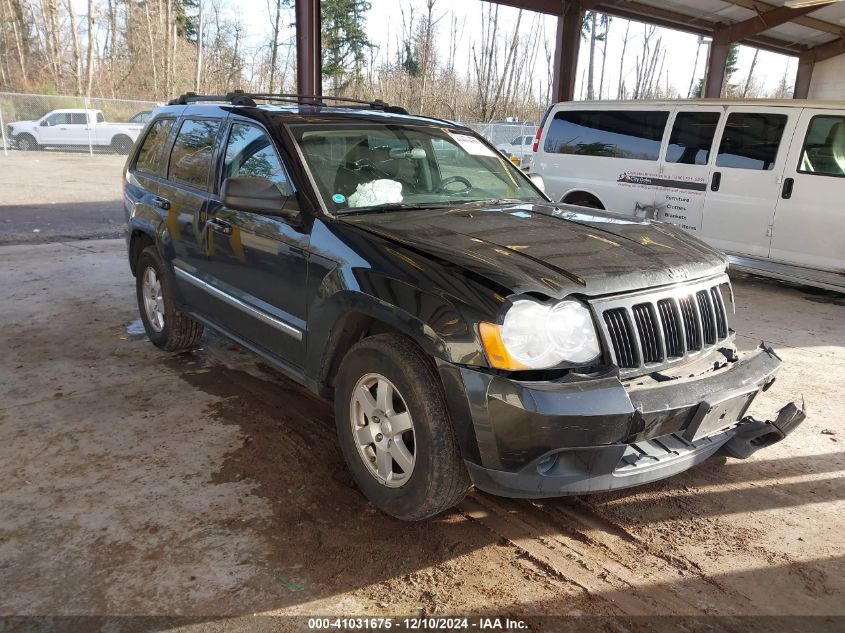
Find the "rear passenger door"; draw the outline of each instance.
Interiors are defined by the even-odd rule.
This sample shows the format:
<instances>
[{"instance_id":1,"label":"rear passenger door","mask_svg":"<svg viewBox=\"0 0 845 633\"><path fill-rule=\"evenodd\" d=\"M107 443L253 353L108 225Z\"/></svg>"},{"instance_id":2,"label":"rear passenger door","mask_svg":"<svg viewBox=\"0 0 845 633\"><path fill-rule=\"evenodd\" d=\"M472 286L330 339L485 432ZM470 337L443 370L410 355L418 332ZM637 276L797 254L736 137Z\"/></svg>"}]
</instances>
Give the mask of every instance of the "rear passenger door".
<instances>
[{"instance_id":1,"label":"rear passenger door","mask_svg":"<svg viewBox=\"0 0 845 633\"><path fill-rule=\"evenodd\" d=\"M787 153L800 110L796 108L762 108L750 106L729 107L722 127L717 153L711 169L703 214L701 235L709 244L730 253L761 258L768 258L775 209L780 192Z\"/></svg>"},{"instance_id":2,"label":"rear passenger door","mask_svg":"<svg viewBox=\"0 0 845 633\"><path fill-rule=\"evenodd\" d=\"M214 304L213 319L227 330L248 342L260 347L297 369L304 361L307 297L306 290L308 255L310 235L299 216L290 219L227 208L217 195L212 201L206 226L209 281L213 286ZM258 123L233 117L222 150L222 167L218 182L218 191L227 177L263 177L273 182L288 198L291 210L298 208L294 187L268 133Z\"/></svg>"},{"instance_id":3,"label":"rear passenger door","mask_svg":"<svg viewBox=\"0 0 845 633\"><path fill-rule=\"evenodd\" d=\"M700 235L703 210L713 154L713 146L723 109L716 107L690 107L680 108L673 117L669 139L664 152L661 168L661 186L657 194L657 219L673 224L695 235Z\"/></svg>"},{"instance_id":4,"label":"rear passenger door","mask_svg":"<svg viewBox=\"0 0 845 633\"><path fill-rule=\"evenodd\" d=\"M191 310L207 315L212 311L215 305L207 288L208 276L206 269L206 235L205 226L209 194L222 120L218 118L187 116L181 120L169 157L166 182L162 183L155 203L165 215L165 224L172 248L174 274L182 296Z\"/></svg>"},{"instance_id":5,"label":"rear passenger door","mask_svg":"<svg viewBox=\"0 0 845 633\"><path fill-rule=\"evenodd\" d=\"M770 258L787 263L841 272L845 271L845 211L842 206L845 201L845 112L838 110L804 109L789 155L775 215Z\"/></svg>"}]
</instances>

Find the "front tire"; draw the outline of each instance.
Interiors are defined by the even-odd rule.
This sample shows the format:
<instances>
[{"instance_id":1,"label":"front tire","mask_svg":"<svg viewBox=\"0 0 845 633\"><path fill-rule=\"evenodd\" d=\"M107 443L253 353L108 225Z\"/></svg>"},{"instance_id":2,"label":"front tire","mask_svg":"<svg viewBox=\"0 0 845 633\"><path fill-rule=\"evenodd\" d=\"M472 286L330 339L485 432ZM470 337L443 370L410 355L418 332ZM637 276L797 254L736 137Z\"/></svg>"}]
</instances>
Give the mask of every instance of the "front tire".
<instances>
[{"instance_id":1,"label":"front tire","mask_svg":"<svg viewBox=\"0 0 845 633\"><path fill-rule=\"evenodd\" d=\"M136 265L136 294L141 317L147 336L153 344L167 351L178 351L195 347L203 333L203 326L192 319L176 307L169 278L162 261L155 248L151 245L141 252Z\"/></svg>"},{"instance_id":2,"label":"front tire","mask_svg":"<svg viewBox=\"0 0 845 633\"><path fill-rule=\"evenodd\" d=\"M438 375L429 358L410 340L395 334L383 334L364 339L352 348L341 363L335 393L335 416L341 448L355 482L368 499L383 512L403 520L413 521L425 519L452 507L464 497L471 484L455 438Z\"/></svg>"},{"instance_id":3,"label":"front tire","mask_svg":"<svg viewBox=\"0 0 845 633\"><path fill-rule=\"evenodd\" d=\"M21 151L35 151L39 149L39 146L34 137L28 134L23 134L16 138L15 143L17 149Z\"/></svg>"}]
</instances>

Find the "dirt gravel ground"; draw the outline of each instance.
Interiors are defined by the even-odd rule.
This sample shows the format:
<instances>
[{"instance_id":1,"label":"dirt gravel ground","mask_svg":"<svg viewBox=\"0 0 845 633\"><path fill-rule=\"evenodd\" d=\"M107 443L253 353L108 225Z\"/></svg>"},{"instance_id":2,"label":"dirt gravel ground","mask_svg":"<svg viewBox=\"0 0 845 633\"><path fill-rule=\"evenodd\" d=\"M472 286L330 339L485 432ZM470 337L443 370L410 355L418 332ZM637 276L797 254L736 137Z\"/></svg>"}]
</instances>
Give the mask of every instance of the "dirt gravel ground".
<instances>
[{"instance_id":1,"label":"dirt gravel ground","mask_svg":"<svg viewBox=\"0 0 845 633\"><path fill-rule=\"evenodd\" d=\"M119 237L126 225L122 209L121 172L127 157L108 153L95 153L92 157L85 151L65 151L49 150L33 152L10 150L6 156L0 151L0 244L39 243L71 239Z\"/></svg>"},{"instance_id":2,"label":"dirt gravel ground","mask_svg":"<svg viewBox=\"0 0 845 633\"><path fill-rule=\"evenodd\" d=\"M540 501L512 501L474 493L458 508L424 523L405 524L380 514L353 488L335 440L331 407L229 343L206 333L200 351L174 355L162 353L128 326L136 319L134 289L121 240L105 240L0 248L0 482L0 615L185 615L199 618L184 630L243 630L256 613L293 615L472 614L524 617L532 628L551 630L543 615L845 615L845 453L845 299L749 277L736 277L737 314L731 319L743 351L766 339L785 359L778 382L755 403L755 414L771 414L789 400L805 398L810 416L801 428L781 443L745 461L715 459L672 479L626 492Z\"/></svg>"}]
</instances>

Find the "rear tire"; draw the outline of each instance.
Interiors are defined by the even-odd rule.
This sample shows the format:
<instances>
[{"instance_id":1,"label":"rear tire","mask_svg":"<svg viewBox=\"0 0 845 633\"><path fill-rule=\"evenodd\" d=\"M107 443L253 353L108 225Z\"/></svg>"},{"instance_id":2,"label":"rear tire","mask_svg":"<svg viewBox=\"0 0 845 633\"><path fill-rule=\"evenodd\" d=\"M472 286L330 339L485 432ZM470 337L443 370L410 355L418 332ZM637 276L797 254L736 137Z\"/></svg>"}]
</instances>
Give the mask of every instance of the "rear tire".
<instances>
[{"instance_id":1,"label":"rear tire","mask_svg":"<svg viewBox=\"0 0 845 633\"><path fill-rule=\"evenodd\" d=\"M173 296L170 278L167 274L163 263L154 246L149 246L141 252L136 265L136 294L141 317L147 336L153 344L167 351L178 351L195 347L203 333L203 326L192 319L177 308Z\"/></svg>"},{"instance_id":2,"label":"rear tire","mask_svg":"<svg viewBox=\"0 0 845 633\"><path fill-rule=\"evenodd\" d=\"M580 193L575 193L568 195L564 200L560 201L565 204L570 204L575 206L579 206L592 209L605 210L604 206L599 199L591 194L582 192Z\"/></svg>"},{"instance_id":3,"label":"rear tire","mask_svg":"<svg viewBox=\"0 0 845 633\"><path fill-rule=\"evenodd\" d=\"M359 488L378 509L401 520L416 521L433 516L457 504L467 492L471 484L453 430L439 378L431 361L412 341L398 334L383 334L364 339L353 347L344 358L339 369L335 397L335 416L341 449L354 479ZM391 388L390 404L381 400L380 390L384 384ZM387 479L381 476L383 466L391 473ZM362 389L372 389L370 399Z\"/></svg>"},{"instance_id":4,"label":"rear tire","mask_svg":"<svg viewBox=\"0 0 845 633\"><path fill-rule=\"evenodd\" d=\"M123 155L128 155L131 150L133 146L133 141L128 137L124 136L120 136L113 139L111 144L112 150L115 153Z\"/></svg>"}]
</instances>

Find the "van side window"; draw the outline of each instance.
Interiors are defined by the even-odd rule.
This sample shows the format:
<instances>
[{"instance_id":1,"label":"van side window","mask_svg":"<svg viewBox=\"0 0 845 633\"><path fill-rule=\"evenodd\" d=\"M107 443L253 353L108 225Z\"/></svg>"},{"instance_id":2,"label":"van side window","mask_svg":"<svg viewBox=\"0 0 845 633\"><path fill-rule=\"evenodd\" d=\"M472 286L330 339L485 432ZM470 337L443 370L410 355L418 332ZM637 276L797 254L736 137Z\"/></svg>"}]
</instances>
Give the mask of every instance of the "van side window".
<instances>
[{"instance_id":1,"label":"van side window","mask_svg":"<svg viewBox=\"0 0 845 633\"><path fill-rule=\"evenodd\" d=\"M135 169L152 174L158 174L162 171L160 166L162 151L169 137L173 123L173 119L159 119L154 122L141 143L138 155L135 164Z\"/></svg>"},{"instance_id":2,"label":"van side window","mask_svg":"<svg viewBox=\"0 0 845 633\"><path fill-rule=\"evenodd\" d=\"M845 176L845 116L816 116L811 119L804 144L798 171L801 173L831 176Z\"/></svg>"},{"instance_id":3,"label":"van side window","mask_svg":"<svg viewBox=\"0 0 845 633\"><path fill-rule=\"evenodd\" d=\"M214 145L221 124L220 120L190 119L185 119L181 125L171 152L168 175L168 179L195 187L199 189L207 189Z\"/></svg>"},{"instance_id":4,"label":"van side window","mask_svg":"<svg viewBox=\"0 0 845 633\"><path fill-rule=\"evenodd\" d=\"M657 161L669 112L655 111L627 111L560 111L555 114L549 126L544 145L544 150L549 153L554 153Z\"/></svg>"},{"instance_id":5,"label":"van side window","mask_svg":"<svg viewBox=\"0 0 845 633\"><path fill-rule=\"evenodd\" d=\"M729 115L723 134L715 165L722 167L761 170L773 170L779 146L787 120L787 115L760 113L742 113L736 112Z\"/></svg>"},{"instance_id":6,"label":"van side window","mask_svg":"<svg viewBox=\"0 0 845 633\"><path fill-rule=\"evenodd\" d=\"M720 115L718 112L679 112L676 116L666 154L666 162L693 165L704 165L708 163Z\"/></svg>"}]
</instances>

